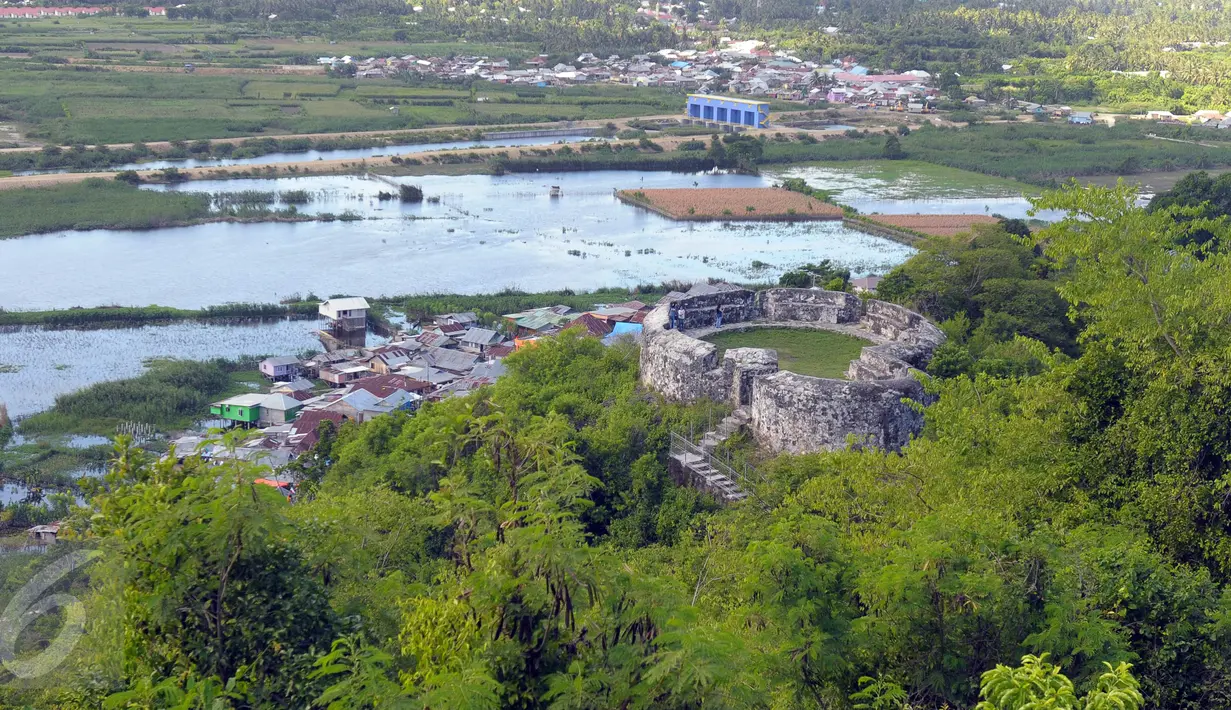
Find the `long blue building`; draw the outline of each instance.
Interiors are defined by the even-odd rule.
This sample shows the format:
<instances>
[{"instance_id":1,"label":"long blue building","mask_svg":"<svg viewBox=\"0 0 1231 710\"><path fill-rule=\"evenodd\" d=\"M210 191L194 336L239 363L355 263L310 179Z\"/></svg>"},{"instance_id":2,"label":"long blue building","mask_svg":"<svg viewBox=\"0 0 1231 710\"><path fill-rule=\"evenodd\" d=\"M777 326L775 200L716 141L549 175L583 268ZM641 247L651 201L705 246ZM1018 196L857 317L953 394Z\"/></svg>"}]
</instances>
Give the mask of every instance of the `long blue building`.
<instances>
[{"instance_id":1,"label":"long blue building","mask_svg":"<svg viewBox=\"0 0 1231 710\"><path fill-rule=\"evenodd\" d=\"M700 94L690 94L687 99L686 114L690 119L760 128L769 128L769 102Z\"/></svg>"}]
</instances>

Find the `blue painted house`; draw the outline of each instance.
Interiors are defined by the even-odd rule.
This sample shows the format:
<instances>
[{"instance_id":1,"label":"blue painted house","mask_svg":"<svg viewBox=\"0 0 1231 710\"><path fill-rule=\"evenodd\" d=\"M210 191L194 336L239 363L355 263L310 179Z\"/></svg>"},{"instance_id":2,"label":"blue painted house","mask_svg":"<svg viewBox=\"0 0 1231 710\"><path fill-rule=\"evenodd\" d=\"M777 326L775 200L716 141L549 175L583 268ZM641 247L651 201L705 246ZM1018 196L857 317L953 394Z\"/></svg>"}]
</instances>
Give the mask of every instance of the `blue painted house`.
<instances>
[{"instance_id":1,"label":"blue painted house","mask_svg":"<svg viewBox=\"0 0 1231 710\"><path fill-rule=\"evenodd\" d=\"M700 94L689 94L685 112L690 119L760 128L769 128L769 102Z\"/></svg>"}]
</instances>

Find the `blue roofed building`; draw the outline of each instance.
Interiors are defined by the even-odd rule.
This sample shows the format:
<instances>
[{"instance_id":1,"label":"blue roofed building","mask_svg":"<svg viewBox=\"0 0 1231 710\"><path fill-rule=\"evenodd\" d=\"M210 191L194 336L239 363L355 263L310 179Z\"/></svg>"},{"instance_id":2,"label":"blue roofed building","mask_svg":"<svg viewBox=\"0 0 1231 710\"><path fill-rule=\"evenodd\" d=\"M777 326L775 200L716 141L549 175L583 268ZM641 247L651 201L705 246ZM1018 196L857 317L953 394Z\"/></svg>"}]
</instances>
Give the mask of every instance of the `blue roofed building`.
<instances>
[{"instance_id":1,"label":"blue roofed building","mask_svg":"<svg viewBox=\"0 0 1231 710\"><path fill-rule=\"evenodd\" d=\"M689 94L685 111L688 118L702 121L758 128L769 128L769 102L700 94Z\"/></svg>"},{"instance_id":2,"label":"blue roofed building","mask_svg":"<svg viewBox=\"0 0 1231 710\"><path fill-rule=\"evenodd\" d=\"M623 339L630 339L636 342L640 342L643 329L642 323L620 322L615 322L611 333L602 339L603 344L609 346Z\"/></svg>"}]
</instances>

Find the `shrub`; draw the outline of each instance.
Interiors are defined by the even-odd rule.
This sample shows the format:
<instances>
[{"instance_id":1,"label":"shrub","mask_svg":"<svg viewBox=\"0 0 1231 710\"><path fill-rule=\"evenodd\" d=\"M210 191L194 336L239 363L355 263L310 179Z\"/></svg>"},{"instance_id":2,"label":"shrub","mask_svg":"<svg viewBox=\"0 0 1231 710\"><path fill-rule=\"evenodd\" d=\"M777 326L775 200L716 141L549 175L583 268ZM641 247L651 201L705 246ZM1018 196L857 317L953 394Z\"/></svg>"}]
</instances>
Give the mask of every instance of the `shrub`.
<instances>
[{"instance_id":1,"label":"shrub","mask_svg":"<svg viewBox=\"0 0 1231 710\"><path fill-rule=\"evenodd\" d=\"M416 185L401 185L399 189L400 198L403 203L419 203L423 201L424 197L422 189Z\"/></svg>"}]
</instances>

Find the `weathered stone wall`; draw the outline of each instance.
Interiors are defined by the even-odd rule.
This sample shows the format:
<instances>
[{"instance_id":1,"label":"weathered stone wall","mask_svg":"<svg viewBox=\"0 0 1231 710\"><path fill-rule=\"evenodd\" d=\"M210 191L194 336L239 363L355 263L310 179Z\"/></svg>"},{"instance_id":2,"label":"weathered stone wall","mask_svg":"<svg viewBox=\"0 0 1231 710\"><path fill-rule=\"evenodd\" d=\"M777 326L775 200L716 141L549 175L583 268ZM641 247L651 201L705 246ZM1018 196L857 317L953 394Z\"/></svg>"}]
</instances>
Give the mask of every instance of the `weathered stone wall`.
<instances>
[{"instance_id":1,"label":"weathered stone wall","mask_svg":"<svg viewBox=\"0 0 1231 710\"><path fill-rule=\"evenodd\" d=\"M936 348L945 341L945 336L941 330L921 315L900 306L877 300L868 300L864 305L864 311L860 320L860 327L895 342L866 347L862 350L860 358L850 364L847 375L851 380L866 381L904 377L908 376L912 368L921 369L926 366Z\"/></svg>"},{"instance_id":2,"label":"weathered stone wall","mask_svg":"<svg viewBox=\"0 0 1231 710\"><path fill-rule=\"evenodd\" d=\"M728 398L730 383L719 364L715 345L689 337L676 330L666 330L644 339L641 354L641 378L669 400L686 402L708 397L715 400L724 400Z\"/></svg>"},{"instance_id":3,"label":"weathered stone wall","mask_svg":"<svg viewBox=\"0 0 1231 710\"><path fill-rule=\"evenodd\" d=\"M919 354L915 347L895 343L864 347L859 358L850 363L847 373L849 379L857 381L869 381L908 377L914 367L911 362L918 359Z\"/></svg>"},{"instance_id":4,"label":"weathered stone wall","mask_svg":"<svg viewBox=\"0 0 1231 710\"><path fill-rule=\"evenodd\" d=\"M752 384L755 379L779 371L778 354L773 349L750 348L731 348L724 353L723 362L724 371L730 375L730 400L733 407L750 405L752 393Z\"/></svg>"},{"instance_id":5,"label":"weathered stone wall","mask_svg":"<svg viewBox=\"0 0 1231 710\"><path fill-rule=\"evenodd\" d=\"M897 342L912 345L921 345L934 349L944 341L945 337L938 327L919 314L901 306L873 299L864 303L864 311L859 324L872 332Z\"/></svg>"},{"instance_id":6,"label":"weathered stone wall","mask_svg":"<svg viewBox=\"0 0 1231 710\"><path fill-rule=\"evenodd\" d=\"M913 377L912 368L923 367L944 338L942 331L918 314L895 305L873 300L863 302L849 294L807 289L780 289L757 292L734 289L676 299L678 329L668 329L668 305L657 306L644 320L641 381L675 402L709 398L749 408L752 432L762 444L774 451L803 452L844 448L853 435L860 445L891 449L901 448L922 425L922 415L904 399L924 402L923 388ZM712 327L719 309L725 325L757 320L767 325L774 322L857 326L877 339L893 341L864 348L848 370L849 381L809 377L778 370L777 354L770 350L752 348L730 349L719 362L716 347L680 331Z\"/></svg>"},{"instance_id":7,"label":"weathered stone wall","mask_svg":"<svg viewBox=\"0 0 1231 710\"><path fill-rule=\"evenodd\" d=\"M856 296L846 293L820 290L789 288L778 288L763 291L757 294L760 310L765 319L771 321L796 321L835 324L842 323L850 323L859 320L860 302Z\"/></svg>"},{"instance_id":8,"label":"weathered stone wall","mask_svg":"<svg viewBox=\"0 0 1231 710\"><path fill-rule=\"evenodd\" d=\"M745 289L736 289L717 293L692 296L674 301L677 312L677 325L684 330L714 326L716 312L721 310L724 323L736 323L760 318L761 314L756 302L756 293Z\"/></svg>"},{"instance_id":9,"label":"weathered stone wall","mask_svg":"<svg viewBox=\"0 0 1231 710\"><path fill-rule=\"evenodd\" d=\"M781 371L753 380L750 409L752 430L757 440L772 450L799 453L845 448L853 435L856 445L895 450L901 448L922 425L922 415L902 399L922 399L924 393L921 384L913 379L888 380L879 382L856 382L811 377Z\"/></svg>"}]
</instances>

